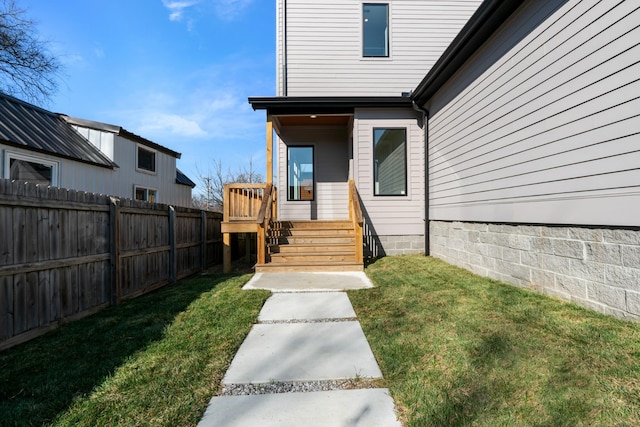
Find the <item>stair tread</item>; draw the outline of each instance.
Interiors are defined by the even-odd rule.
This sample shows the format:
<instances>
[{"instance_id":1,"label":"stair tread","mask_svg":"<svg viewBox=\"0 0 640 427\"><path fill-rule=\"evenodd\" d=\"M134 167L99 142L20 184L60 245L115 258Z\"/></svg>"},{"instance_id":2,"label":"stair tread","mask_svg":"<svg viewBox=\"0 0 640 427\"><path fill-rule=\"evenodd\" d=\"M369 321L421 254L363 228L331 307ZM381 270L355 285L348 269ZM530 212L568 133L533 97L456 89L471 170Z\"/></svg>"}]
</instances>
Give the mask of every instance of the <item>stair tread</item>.
<instances>
[{"instance_id":1,"label":"stair tread","mask_svg":"<svg viewBox=\"0 0 640 427\"><path fill-rule=\"evenodd\" d=\"M274 253L270 256L290 257L295 256L319 256L342 255L355 255L355 250L346 250L342 251L333 251L311 252L313 251L308 252L304 252L282 253Z\"/></svg>"}]
</instances>

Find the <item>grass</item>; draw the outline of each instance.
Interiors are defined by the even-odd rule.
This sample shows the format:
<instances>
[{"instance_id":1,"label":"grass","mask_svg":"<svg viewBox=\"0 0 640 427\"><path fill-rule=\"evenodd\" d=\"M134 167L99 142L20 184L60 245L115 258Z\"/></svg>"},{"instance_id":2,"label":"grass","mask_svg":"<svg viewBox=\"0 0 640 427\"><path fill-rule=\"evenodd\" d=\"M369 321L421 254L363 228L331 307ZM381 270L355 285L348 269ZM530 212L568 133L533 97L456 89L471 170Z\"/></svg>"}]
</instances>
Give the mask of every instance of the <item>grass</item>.
<instances>
[{"instance_id":1,"label":"grass","mask_svg":"<svg viewBox=\"0 0 640 427\"><path fill-rule=\"evenodd\" d=\"M255 320L268 292L243 292L240 288L250 276L228 276L213 275L195 277L65 326L47 335L13 349L0 353L0 426L114 426L138 426L143 425L182 426L197 425L211 396L217 393L222 378L234 354Z\"/></svg>"},{"instance_id":2,"label":"grass","mask_svg":"<svg viewBox=\"0 0 640 427\"><path fill-rule=\"evenodd\" d=\"M640 425L640 323L623 322L537 293L485 279L435 259L416 256L382 258L366 268L377 288L348 293L384 375L381 385L390 388L405 426L629 426ZM0 426L26 425L79 426L197 425L211 396L218 393L223 375L269 293L239 290L250 276L209 275L192 278L63 327L50 334L0 354Z\"/></svg>"},{"instance_id":3,"label":"grass","mask_svg":"<svg viewBox=\"0 0 640 427\"><path fill-rule=\"evenodd\" d=\"M390 390L406 426L588 426L640 426L640 324L618 320L565 302L478 276L435 259L419 256L402 256L381 259L369 266L367 272L377 287L372 290L349 292L350 298L385 378L384 383Z\"/></svg>"}]
</instances>

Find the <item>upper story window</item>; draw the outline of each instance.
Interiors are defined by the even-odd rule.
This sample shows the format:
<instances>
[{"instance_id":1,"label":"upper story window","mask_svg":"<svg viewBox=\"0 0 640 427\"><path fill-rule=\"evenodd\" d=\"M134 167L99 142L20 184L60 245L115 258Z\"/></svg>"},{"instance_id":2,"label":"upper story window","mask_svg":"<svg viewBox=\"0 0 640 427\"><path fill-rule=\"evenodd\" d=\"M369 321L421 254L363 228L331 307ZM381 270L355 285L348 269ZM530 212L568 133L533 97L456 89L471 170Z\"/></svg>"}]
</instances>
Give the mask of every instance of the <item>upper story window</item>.
<instances>
[{"instance_id":1,"label":"upper story window","mask_svg":"<svg viewBox=\"0 0 640 427\"><path fill-rule=\"evenodd\" d=\"M407 192L407 156L406 129L402 128L373 128L374 142L374 196L405 196Z\"/></svg>"},{"instance_id":2,"label":"upper story window","mask_svg":"<svg viewBox=\"0 0 640 427\"><path fill-rule=\"evenodd\" d=\"M57 177L58 163L40 159L36 157L9 152L7 151L5 155L5 169L4 177L8 179L15 180L25 181L36 184L41 184L55 186L57 185Z\"/></svg>"},{"instance_id":3,"label":"upper story window","mask_svg":"<svg viewBox=\"0 0 640 427\"><path fill-rule=\"evenodd\" d=\"M389 57L389 5L382 3L363 3L363 57Z\"/></svg>"},{"instance_id":4,"label":"upper story window","mask_svg":"<svg viewBox=\"0 0 640 427\"><path fill-rule=\"evenodd\" d=\"M144 171L156 172L156 152L152 150L146 149L141 146L138 146L137 155L137 168Z\"/></svg>"}]
</instances>

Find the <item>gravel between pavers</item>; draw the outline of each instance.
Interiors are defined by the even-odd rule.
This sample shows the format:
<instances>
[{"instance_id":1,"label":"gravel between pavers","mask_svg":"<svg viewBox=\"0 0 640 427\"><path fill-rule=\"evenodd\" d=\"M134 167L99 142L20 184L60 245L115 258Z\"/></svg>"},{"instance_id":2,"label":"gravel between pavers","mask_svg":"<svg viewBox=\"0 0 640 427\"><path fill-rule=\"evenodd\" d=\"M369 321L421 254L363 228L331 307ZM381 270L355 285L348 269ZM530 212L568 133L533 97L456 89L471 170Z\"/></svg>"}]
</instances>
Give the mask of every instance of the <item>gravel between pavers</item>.
<instances>
[{"instance_id":1,"label":"gravel between pavers","mask_svg":"<svg viewBox=\"0 0 640 427\"><path fill-rule=\"evenodd\" d=\"M298 319L276 320L263 320L259 321L259 324L280 324L303 323L327 323L336 322L355 321L358 319L355 317L347 317L345 318L334 318L312 319Z\"/></svg>"},{"instance_id":2,"label":"gravel between pavers","mask_svg":"<svg viewBox=\"0 0 640 427\"><path fill-rule=\"evenodd\" d=\"M377 380L367 379L349 379L347 380L306 381L304 382L277 382L253 384L228 384L223 386L221 396L259 395L266 394L288 393L299 392L312 392L338 390L346 390L359 389L378 388Z\"/></svg>"}]
</instances>

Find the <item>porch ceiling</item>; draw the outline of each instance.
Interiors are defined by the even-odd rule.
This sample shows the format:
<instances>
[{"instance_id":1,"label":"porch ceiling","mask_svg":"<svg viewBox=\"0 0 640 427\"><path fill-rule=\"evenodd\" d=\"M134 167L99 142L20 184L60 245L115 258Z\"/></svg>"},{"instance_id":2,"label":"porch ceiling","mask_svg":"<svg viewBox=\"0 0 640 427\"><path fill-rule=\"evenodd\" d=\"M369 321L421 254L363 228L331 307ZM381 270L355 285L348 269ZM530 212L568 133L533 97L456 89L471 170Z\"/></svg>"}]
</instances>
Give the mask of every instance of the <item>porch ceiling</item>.
<instances>
[{"instance_id":1,"label":"porch ceiling","mask_svg":"<svg viewBox=\"0 0 640 427\"><path fill-rule=\"evenodd\" d=\"M281 126L346 126L349 122L352 116L348 115L292 115L288 116L285 115L276 117Z\"/></svg>"}]
</instances>

